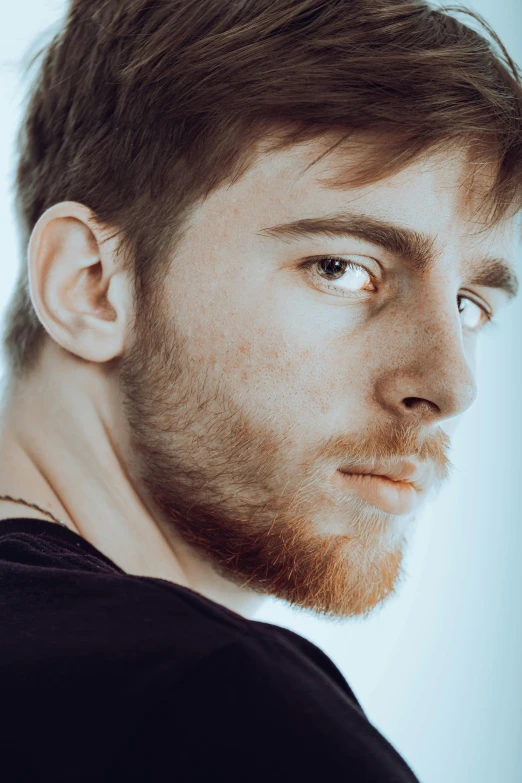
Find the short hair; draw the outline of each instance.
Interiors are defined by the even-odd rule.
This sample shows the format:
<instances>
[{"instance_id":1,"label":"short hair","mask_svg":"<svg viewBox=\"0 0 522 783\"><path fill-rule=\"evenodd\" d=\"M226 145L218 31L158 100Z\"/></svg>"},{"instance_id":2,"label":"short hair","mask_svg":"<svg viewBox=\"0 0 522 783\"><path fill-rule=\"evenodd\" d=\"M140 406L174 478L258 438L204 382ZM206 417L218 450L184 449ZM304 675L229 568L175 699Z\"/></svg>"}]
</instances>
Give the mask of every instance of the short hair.
<instances>
[{"instance_id":1,"label":"short hair","mask_svg":"<svg viewBox=\"0 0 522 783\"><path fill-rule=\"evenodd\" d=\"M253 161L258 142L273 137L275 150L332 132L341 134L368 133L377 140L358 181L371 182L396 172L425 152L449 143L475 148L474 163L494 162L494 181L489 192L492 221L520 207L522 89L519 72L499 39L482 18L464 8L436 8L421 0L86 0L72 0L62 28L34 60L41 58L18 137L18 164L16 174L16 207L24 258L31 232L41 214L54 203L69 199L90 207L99 225L117 227L124 264L132 277L137 315L151 306L191 207L227 182L235 182ZM3 347L6 363L14 376L24 376L36 363L46 333L31 303L26 266L23 262L4 320ZM473 19L471 28L457 18L461 12ZM485 35L474 29L478 20Z\"/></svg>"}]
</instances>

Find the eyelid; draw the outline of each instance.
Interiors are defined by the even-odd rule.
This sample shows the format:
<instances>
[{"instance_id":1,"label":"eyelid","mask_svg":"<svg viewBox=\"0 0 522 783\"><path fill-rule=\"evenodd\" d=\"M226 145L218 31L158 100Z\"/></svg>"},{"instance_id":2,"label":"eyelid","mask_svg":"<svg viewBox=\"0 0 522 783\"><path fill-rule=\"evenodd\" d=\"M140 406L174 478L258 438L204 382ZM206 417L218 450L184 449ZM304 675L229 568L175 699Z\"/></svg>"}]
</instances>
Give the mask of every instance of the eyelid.
<instances>
[{"instance_id":1,"label":"eyelid","mask_svg":"<svg viewBox=\"0 0 522 783\"><path fill-rule=\"evenodd\" d=\"M494 311L492 307L481 297L474 292L462 287L458 295L462 295L467 298L479 307L481 307L490 319L494 317Z\"/></svg>"},{"instance_id":2,"label":"eyelid","mask_svg":"<svg viewBox=\"0 0 522 783\"><path fill-rule=\"evenodd\" d=\"M307 257L304 261L301 266L308 267L323 260L336 260L343 261L347 263L351 263L362 268L371 276L373 280L380 282L381 278L382 268L379 262L374 258L369 256L365 256L355 253L351 254L333 253L324 253L319 255Z\"/></svg>"},{"instance_id":3,"label":"eyelid","mask_svg":"<svg viewBox=\"0 0 522 783\"><path fill-rule=\"evenodd\" d=\"M465 330L471 335L476 336L483 334L485 330L496 328L498 325L494 312L482 298L467 289L461 289L457 297L460 297L469 300L479 308L482 312L485 320L478 327Z\"/></svg>"}]
</instances>

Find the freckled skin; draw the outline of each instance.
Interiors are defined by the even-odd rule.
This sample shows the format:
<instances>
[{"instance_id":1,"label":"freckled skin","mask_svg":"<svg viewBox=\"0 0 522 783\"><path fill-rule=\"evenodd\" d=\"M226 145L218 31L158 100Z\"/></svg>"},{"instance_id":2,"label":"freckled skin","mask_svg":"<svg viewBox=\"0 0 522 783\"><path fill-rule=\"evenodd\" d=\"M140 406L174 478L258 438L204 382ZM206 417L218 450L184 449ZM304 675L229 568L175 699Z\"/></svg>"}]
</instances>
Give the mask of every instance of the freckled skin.
<instances>
[{"instance_id":1,"label":"freckled skin","mask_svg":"<svg viewBox=\"0 0 522 783\"><path fill-rule=\"evenodd\" d=\"M153 312L129 335L131 295L112 303L120 317L103 324L105 340L89 345L91 360L70 372L74 355L87 351L85 331L63 343L54 329L54 340L67 350L47 349L37 382L57 371L69 386L66 407L75 423L75 408L105 426L86 430L73 423L68 439L88 440L90 457L81 469L91 474L90 510L103 506L102 518L115 520L111 535L81 509L81 496L68 481L53 482L57 467L49 468L51 501L59 500L72 526L130 572L163 573L237 609L243 597L272 594L301 606L336 617L366 614L394 590L401 576L401 560L414 515L396 516L369 505L335 483L336 471L353 453L371 459L380 454L420 453L423 443L441 472L446 465L449 426L475 400L474 355L476 338L463 330L456 297L467 280L467 263L472 255L508 255L513 237L511 222L478 234L470 222L474 199L465 202L460 184L469 172L462 152L426 158L387 180L357 189L329 187L324 177L351 163L349 150L337 151L303 173L317 156L318 142L269 155L260 154L255 165L234 185L220 188L192 212L188 229L173 258ZM404 261L367 242L347 237L280 242L259 232L264 228L296 219L326 215L345 207L434 236L436 261L428 272L414 273ZM337 295L303 272L302 261L323 254L376 259L385 273L378 292L361 298ZM475 286L475 292L497 307L503 302L500 293ZM43 296L38 306L41 319L60 320ZM62 475L74 478L75 455L61 460ZM102 492L102 476L110 476L117 493ZM121 354L117 372L101 363ZM125 350L110 348L125 334Z\"/></svg>"}]
</instances>

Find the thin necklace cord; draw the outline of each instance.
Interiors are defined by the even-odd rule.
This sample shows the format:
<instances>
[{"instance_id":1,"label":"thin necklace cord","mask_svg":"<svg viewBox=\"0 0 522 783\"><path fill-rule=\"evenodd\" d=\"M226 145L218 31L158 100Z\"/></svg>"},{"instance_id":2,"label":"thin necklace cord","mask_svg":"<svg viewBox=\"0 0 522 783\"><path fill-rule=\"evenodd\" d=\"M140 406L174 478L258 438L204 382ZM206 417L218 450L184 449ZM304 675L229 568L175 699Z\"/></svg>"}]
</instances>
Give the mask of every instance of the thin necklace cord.
<instances>
[{"instance_id":1,"label":"thin necklace cord","mask_svg":"<svg viewBox=\"0 0 522 783\"><path fill-rule=\"evenodd\" d=\"M17 499L12 497L8 495L0 495L0 499L5 499L16 503L20 503L33 508L47 515L53 519L57 523L67 528L68 529L66 524L62 521L56 518L52 513L41 508L36 504L29 502L19 498Z\"/></svg>"}]
</instances>

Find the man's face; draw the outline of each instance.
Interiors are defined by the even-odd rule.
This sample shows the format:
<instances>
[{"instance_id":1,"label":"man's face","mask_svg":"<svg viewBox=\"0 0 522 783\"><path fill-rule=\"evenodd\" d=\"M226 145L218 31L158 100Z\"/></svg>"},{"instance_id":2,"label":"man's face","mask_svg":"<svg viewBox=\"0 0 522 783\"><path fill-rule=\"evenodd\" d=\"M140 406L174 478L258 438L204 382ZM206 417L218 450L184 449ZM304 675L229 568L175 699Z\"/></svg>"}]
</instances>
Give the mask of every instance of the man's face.
<instances>
[{"instance_id":1,"label":"man's face","mask_svg":"<svg viewBox=\"0 0 522 783\"><path fill-rule=\"evenodd\" d=\"M463 155L431 156L392 177L366 187L339 189L327 181L351 162L347 151L330 154L308 169L323 148L316 142L258 157L256 164L235 184L221 187L195 209L176 250L154 312L136 329L135 342L122 361L121 384L132 443L132 471L138 490L154 508L156 520L171 538L191 547L231 581L333 617L364 615L391 593L399 580L407 533L424 498L449 474L447 419L456 419L475 398L474 353L480 329L507 298L499 287L510 281L497 259L511 255L512 225L488 229L471 217L476 203L465 185L469 172Z\"/></svg>"}]
</instances>

